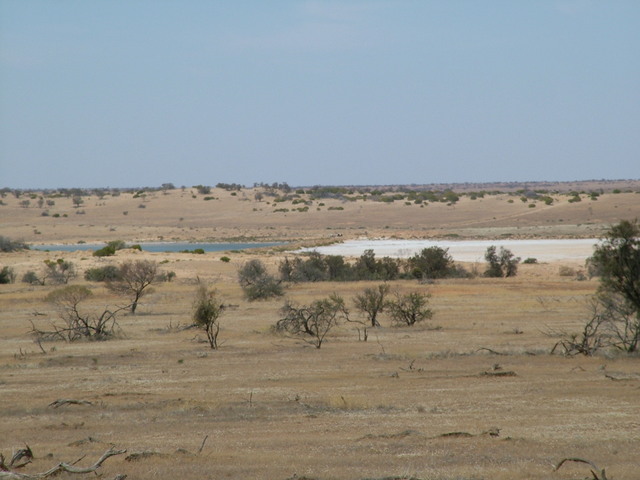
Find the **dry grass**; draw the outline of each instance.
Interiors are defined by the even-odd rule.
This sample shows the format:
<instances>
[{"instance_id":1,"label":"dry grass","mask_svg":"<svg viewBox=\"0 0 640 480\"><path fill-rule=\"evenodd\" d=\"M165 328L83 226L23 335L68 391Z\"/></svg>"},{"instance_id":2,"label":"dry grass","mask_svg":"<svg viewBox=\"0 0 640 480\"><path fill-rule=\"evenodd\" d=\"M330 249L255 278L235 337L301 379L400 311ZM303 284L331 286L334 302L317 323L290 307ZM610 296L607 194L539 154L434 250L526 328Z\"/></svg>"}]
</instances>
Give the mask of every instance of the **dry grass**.
<instances>
[{"instance_id":1,"label":"dry grass","mask_svg":"<svg viewBox=\"0 0 640 480\"><path fill-rule=\"evenodd\" d=\"M141 305L139 315L121 317L122 338L98 343L44 343L44 355L26 334L32 310L48 313L34 320L43 323L52 313L39 301L50 287L2 286L0 361L2 428L0 451L7 453L27 442L38 457L29 470L42 471L54 461L98 456L112 443L131 452L149 451L159 453L133 462L113 457L102 468L106 476L125 472L132 478L288 478L294 475L338 479L411 475L421 478L550 478L553 463L566 456L584 456L605 467L612 478L633 478L638 467L636 452L640 443L638 391L637 358L564 358L547 354L554 341L542 332L547 326L568 329L579 326L583 298L595 291L595 282L578 282L558 277L542 281L528 275L504 280L451 280L428 286L436 314L430 325L402 328L383 327L374 331L368 342L358 342L355 330L346 324L335 332L321 350L269 333L282 301L246 303L239 289L226 279L228 265L216 261L209 274L221 278L220 291L234 307L224 315L220 351L209 351L201 333L175 328L189 322L190 303L196 287L185 280L163 285ZM301 303L337 291L347 298L365 287L365 283L333 284L296 285L288 294ZM59 398L86 400L92 405L68 405L53 409L47 405ZM96 288L97 304L114 302L106 291ZM629 374L628 381L613 381L604 375L611 371ZM405 290L417 288L414 282L399 282L393 286ZM449 432L467 432L473 436L440 437ZM481 375L499 371L513 371L515 376ZM581 466L566 466L567 478ZM482 434L499 427L501 436ZM197 452L205 435L209 436L201 453Z\"/></svg>"},{"instance_id":2,"label":"dry grass","mask_svg":"<svg viewBox=\"0 0 640 480\"><path fill-rule=\"evenodd\" d=\"M321 479L354 479L399 476L435 479L583 478L589 474L584 465L566 465L556 474L552 467L563 457L584 457L607 469L608 478L635 479L639 470L640 418L638 359L607 352L601 356L565 358L548 354L556 340L544 334L550 329L576 331L585 315L584 299L595 291L598 283L559 276L559 264L524 265L513 279L446 280L427 286L397 281L391 286L406 291L417 288L430 290L435 316L428 324L394 329L385 317L366 343L360 342L353 326L344 325L332 332L321 350L269 332L283 300L247 303L236 283L236 267L256 254L231 253L231 263L219 262L219 254L194 255L122 251L113 259L97 259L82 251L63 255L80 269L128 259L148 258L177 273L177 281L160 285L141 304L137 315L120 317L121 337L107 342L43 343L44 354L29 335L29 319L43 326L56 315L43 299L53 286L0 285L0 449L6 456L28 443L37 458L25 471L42 472L56 463L88 455L80 464L90 464L113 444L130 452L156 452L129 462L122 456L109 459L100 469L106 479L123 472L136 479L283 479L304 476ZM218 202L195 199L176 191L149 199L147 209L131 207L131 198L107 198L104 206L85 203L86 214L62 218L40 217L36 208L0 207L2 235L41 242L122 239L132 242L161 236L202 240L235 236L314 239L328 236L327 226L352 235L390 231L383 226L395 222L392 233L409 237L447 231L462 235L516 232L591 235L619 219L639 216L637 194L606 195L592 205L559 204L549 209L507 203L505 199L464 200L454 208L435 204L425 208L359 203L346 205L344 211L295 213L285 216L256 212L253 200L243 201L222 192ZM227 303L235 305L222 316L221 350L211 352L202 333L178 328L189 323L196 275L213 283ZM299 304L337 292L348 300L372 282L303 284L291 287L287 294ZM2 254L1 264L14 266L19 276L57 254L31 252ZM119 300L98 284L92 284L96 308ZM258 255L273 267L282 255L269 250ZM57 399L86 400L92 404L47 406ZM577 227L584 219L597 217L592 225ZM455 431L471 434L442 436Z\"/></svg>"}]
</instances>

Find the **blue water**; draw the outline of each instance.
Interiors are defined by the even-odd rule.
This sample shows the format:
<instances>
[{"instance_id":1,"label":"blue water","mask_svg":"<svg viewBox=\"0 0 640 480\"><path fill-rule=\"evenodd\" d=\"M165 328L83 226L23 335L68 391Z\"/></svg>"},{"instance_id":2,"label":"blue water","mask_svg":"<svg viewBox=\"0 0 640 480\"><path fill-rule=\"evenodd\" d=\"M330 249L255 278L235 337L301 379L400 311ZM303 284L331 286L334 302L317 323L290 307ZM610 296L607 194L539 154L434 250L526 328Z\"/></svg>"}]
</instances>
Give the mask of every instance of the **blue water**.
<instances>
[{"instance_id":1,"label":"blue water","mask_svg":"<svg viewBox=\"0 0 640 480\"><path fill-rule=\"evenodd\" d=\"M177 252L185 250L191 251L200 248L207 252L218 252L225 251L277 246L283 245L283 243L276 242L268 243L199 243L177 242L157 242L153 243L140 243L142 250L150 252ZM44 245L30 246L35 250L60 251L68 252L79 251L98 250L107 244L88 244L60 245Z\"/></svg>"}]
</instances>

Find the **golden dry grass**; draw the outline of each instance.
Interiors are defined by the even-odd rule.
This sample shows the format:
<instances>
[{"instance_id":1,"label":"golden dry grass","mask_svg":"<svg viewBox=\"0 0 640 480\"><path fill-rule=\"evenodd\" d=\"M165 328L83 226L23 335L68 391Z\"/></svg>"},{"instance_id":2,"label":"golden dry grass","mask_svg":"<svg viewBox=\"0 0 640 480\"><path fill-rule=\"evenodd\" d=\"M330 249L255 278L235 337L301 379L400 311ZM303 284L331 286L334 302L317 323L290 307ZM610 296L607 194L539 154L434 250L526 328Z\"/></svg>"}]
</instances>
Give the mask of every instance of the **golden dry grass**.
<instances>
[{"instance_id":1,"label":"golden dry grass","mask_svg":"<svg viewBox=\"0 0 640 480\"><path fill-rule=\"evenodd\" d=\"M555 474L552 466L564 457L584 457L607 469L608 478L636 479L640 470L640 372L637 358L607 352L599 356L566 358L548 353L558 339L544 334L550 330L577 331L587 312L583 301L597 289L597 281L581 281L558 276L559 263L521 266L518 278L504 279L447 280L426 286L410 281L393 282L392 288L429 290L435 315L429 324L406 328L392 327L386 317L363 343L352 325L339 326L319 351L298 340L273 335L270 331L283 300L248 303L236 282L236 266L257 255L274 268L282 255L270 250L258 254L232 253L230 263L220 262L218 254L197 255L122 251L114 258L98 259L83 251L63 255L80 269L127 259L150 258L177 273L177 281L158 285L154 293L144 298L137 314L120 316L121 337L107 342L45 342L43 354L28 333L31 320L41 327L57 317L43 299L54 287L34 287L19 283L0 287L0 451L9 457L14 449L30 444L37 458L25 471L42 472L57 463L87 456L80 464L90 464L112 444L133 452L157 453L132 462L122 456L109 459L100 470L104 479L123 473L134 479L287 479L296 475L324 479L354 479L399 476L435 479L585 478L589 470L583 465L568 465ZM104 206L93 218L88 204L82 221L73 213L53 224L50 217L17 218L17 212L36 210L1 206L3 225L0 234L45 242L121 238L131 242L160 236L201 239L237 232L254 237L316 239L326 235L327 224L338 218L343 232L362 232L348 222L381 232L394 215L385 218L379 205L359 218L349 212L316 212L327 217L314 223L274 223L253 213L254 204L230 197L222 202L229 209L238 204L230 226L219 227L220 217L187 208L174 214L193 227L162 226L160 215L122 215L123 205ZM189 324L196 275L214 284L225 302L232 305L222 317L221 349L212 352L200 332L178 328ZM470 218L502 215L507 230L517 231L517 223L506 222L513 205L497 198L482 204L493 210L462 213L467 206L405 207L414 215L443 210L435 229L465 233ZM295 301L302 303L337 292L348 300L372 282L296 284L286 294ZM601 229L620 218L638 216L637 194L620 194L593 202L608 213L593 229ZM1 265L12 265L21 274L58 254L30 252L2 254ZM552 220L557 234L564 223L573 225L572 236L580 232L570 203ZM121 301L98 284L88 284L96 294L89 305L98 308ZM393 231L422 236L421 226L411 230L412 216L398 216L404 207L392 205L400 225ZM544 215L536 223L516 204L527 229L545 231ZM57 399L88 400L92 405L47 406ZM153 212L153 205L180 195L178 191L150 200L145 212ZM501 227L487 220L487 231L500 232ZM515 372L506 376L484 375L488 372ZM453 432L467 432L470 436L441 436ZM189 198L196 205L217 205ZM28 232L34 228L42 232L34 237ZM172 216L170 202L162 207Z\"/></svg>"}]
</instances>

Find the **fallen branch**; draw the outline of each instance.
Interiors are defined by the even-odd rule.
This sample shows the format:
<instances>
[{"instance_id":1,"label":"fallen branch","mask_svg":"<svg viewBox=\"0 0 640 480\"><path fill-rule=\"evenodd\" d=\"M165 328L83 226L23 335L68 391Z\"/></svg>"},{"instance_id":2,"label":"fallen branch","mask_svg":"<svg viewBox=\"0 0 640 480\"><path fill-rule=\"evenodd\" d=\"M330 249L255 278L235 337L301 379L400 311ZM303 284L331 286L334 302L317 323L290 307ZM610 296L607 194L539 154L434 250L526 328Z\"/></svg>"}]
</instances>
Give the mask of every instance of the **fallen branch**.
<instances>
[{"instance_id":1,"label":"fallen branch","mask_svg":"<svg viewBox=\"0 0 640 480\"><path fill-rule=\"evenodd\" d=\"M482 347L476 350L476 352L478 352L484 350L495 355L503 356L507 356L508 355L507 353L499 352L489 348L485 347Z\"/></svg>"},{"instance_id":2,"label":"fallen branch","mask_svg":"<svg viewBox=\"0 0 640 480\"><path fill-rule=\"evenodd\" d=\"M510 377L517 376L517 373L513 371L487 371L480 373L479 376L500 377Z\"/></svg>"},{"instance_id":3,"label":"fallen branch","mask_svg":"<svg viewBox=\"0 0 640 480\"><path fill-rule=\"evenodd\" d=\"M61 406L70 404L77 405L93 405L92 402L84 400L66 399L59 399L50 403L48 406L53 408L57 408Z\"/></svg>"},{"instance_id":4,"label":"fallen branch","mask_svg":"<svg viewBox=\"0 0 640 480\"><path fill-rule=\"evenodd\" d=\"M554 469L556 472L561 467L562 467L564 463L571 461L571 462L584 463L592 467L591 473L592 473L594 480L608 480L605 473L605 469L600 470L593 462L584 459L578 458L565 458L558 463L558 464ZM597 473L598 469L601 472Z\"/></svg>"},{"instance_id":5,"label":"fallen branch","mask_svg":"<svg viewBox=\"0 0 640 480\"><path fill-rule=\"evenodd\" d=\"M198 448L198 453L201 453L203 449L208 438L208 435L206 435L203 440L199 449Z\"/></svg>"},{"instance_id":6,"label":"fallen branch","mask_svg":"<svg viewBox=\"0 0 640 480\"><path fill-rule=\"evenodd\" d=\"M62 462L45 472L33 474L24 474L11 471L0 471L0 480L35 480L49 478L64 472L75 474L83 474L95 472L100 467L104 461L113 456L124 454L127 449L119 450L115 450L112 448L108 450L91 466L83 468L74 466L68 463Z\"/></svg>"}]
</instances>

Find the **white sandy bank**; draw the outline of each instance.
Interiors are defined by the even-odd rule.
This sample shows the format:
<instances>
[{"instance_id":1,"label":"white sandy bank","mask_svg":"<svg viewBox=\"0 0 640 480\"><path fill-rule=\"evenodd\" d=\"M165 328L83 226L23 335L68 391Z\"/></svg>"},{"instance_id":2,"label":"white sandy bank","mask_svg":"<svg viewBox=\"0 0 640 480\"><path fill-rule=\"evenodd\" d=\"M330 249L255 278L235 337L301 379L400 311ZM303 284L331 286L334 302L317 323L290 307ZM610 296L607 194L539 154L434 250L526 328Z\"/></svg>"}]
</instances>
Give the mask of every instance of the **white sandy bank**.
<instances>
[{"instance_id":1,"label":"white sandy bank","mask_svg":"<svg viewBox=\"0 0 640 480\"><path fill-rule=\"evenodd\" d=\"M367 249L373 249L377 257L409 257L419 252L424 248L435 246L448 249L454 260L468 262L484 261L484 254L488 246L495 245L498 249L502 246L509 249L517 256L523 259L532 257L540 261L572 260L583 261L592 254L594 245L598 243L598 239L541 239L519 240L466 240L462 241L448 240L400 240L378 239L365 239L361 240L351 240L338 244L310 249L326 255L360 256Z\"/></svg>"}]
</instances>

